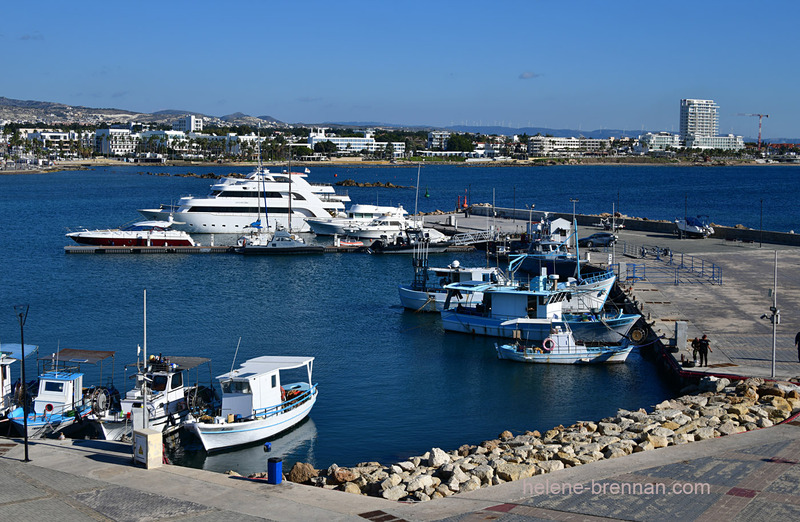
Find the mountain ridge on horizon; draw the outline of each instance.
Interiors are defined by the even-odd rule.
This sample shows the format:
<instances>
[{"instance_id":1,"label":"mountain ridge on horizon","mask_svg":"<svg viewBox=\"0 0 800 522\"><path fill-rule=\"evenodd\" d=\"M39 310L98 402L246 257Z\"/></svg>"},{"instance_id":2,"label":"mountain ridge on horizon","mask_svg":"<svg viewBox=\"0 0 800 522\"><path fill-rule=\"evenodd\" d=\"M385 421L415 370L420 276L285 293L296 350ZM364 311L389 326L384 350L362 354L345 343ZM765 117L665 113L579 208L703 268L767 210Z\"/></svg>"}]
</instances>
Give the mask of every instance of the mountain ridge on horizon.
<instances>
[{"instance_id":1,"label":"mountain ridge on horizon","mask_svg":"<svg viewBox=\"0 0 800 522\"><path fill-rule=\"evenodd\" d=\"M115 115L121 117L120 122L168 123L180 116L195 115L210 119L213 124L253 125L260 121L281 125L288 124L270 116L251 116L240 112L219 116L208 115L200 112L171 109L165 109L149 113L145 113L114 108L95 108L32 100L19 100L0 96L0 119L16 120L29 118L46 123L69 119L76 121L92 118L100 122ZM311 123L297 122L292 125L321 126L332 125L346 127L385 127L403 129L434 130L446 130L487 135L502 135L507 136L525 134L532 136L538 134L547 134L557 137L581 137L600 139L612 137L637 137L646 132L661 132L657 130L596 129L589 131L561 128L557 129L542 127L526 127L516 128L500 126L463 125L449 126L396 124L371 121L328 121L319 123ZM777 143L800 143L800 138L762 138L762 141ZM744 137L745 142L756 142L756 137Z\"/></svg>"}]
</instances>

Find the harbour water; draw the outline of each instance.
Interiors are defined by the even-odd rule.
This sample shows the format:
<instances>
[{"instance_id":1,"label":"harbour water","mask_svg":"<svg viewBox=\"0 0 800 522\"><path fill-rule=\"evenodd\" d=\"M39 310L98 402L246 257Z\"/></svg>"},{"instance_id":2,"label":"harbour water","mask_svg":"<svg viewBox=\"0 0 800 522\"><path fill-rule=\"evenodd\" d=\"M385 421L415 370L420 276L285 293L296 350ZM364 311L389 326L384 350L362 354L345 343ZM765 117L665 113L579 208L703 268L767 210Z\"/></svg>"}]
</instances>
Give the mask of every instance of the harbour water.
<instances>
[{"instance_id":1,"label":"harbour water","mask_svg":"<svg viewBox=\"0 0 800 522\"><path fill-rule=\"evenodd\" d=\"M272 454L257 447L208 457L193 443L178 457L181 463L217 470L264 471L268 456L283 456L286 467L299 460L322 467L376 460L387 464L438 446L449 450L466 443L476 444L507 429L518 432L612 415L618 408L648 407L674 394L649 361L635 352L623 366L565 368L517 364L495 358L493 340L443 332L437 316L404 311L399 305L396 286L412 277L409 257L354 254L277 258L228 255L64 255L67 228L115 226L139 218L135 210L177 200L183 193L205 194L211 181L173 174L244 171L218 167L162 168L149 166L108 168L40 175L0 176L0 210L3 283L0 287L0 341L19 342L19 328L12 305L23 303L31 305L24 333L26 342L40 345L40 356L62 347L117 350L115 384L125 391L132 383L123 377L122 364L136 360L136 346L142 343L142 290L148 293L147 341L149 353L211 356L214 376L229 371L238 339L242 338L237 362L260 355L315 355L314 379L321 393L309 421L272 443ZM800 228L792 205L799 167L676 168L672 167L570 167L520 168L424 166L422 171L420 211L452 210L459 195L469 194L472 203L495 201L498 206L522 208L531 202L540 210L571 212L570 198L579 198L578 213L610 212L612 203L631 216L670 219L685 212L709 214L714 222L758 227L762 200L764 229L787 230ZM348 178L410 186L416 182L417 168L319 167L312 169L311 182L334 182ZM414 210L414 189L350 188L353 202L399 204ZM446 264L457 258L463 265L484 264L481 254L433 255L431 264ZM87 382L97 377L89 368Z\"/></svg>"}]
</instances>

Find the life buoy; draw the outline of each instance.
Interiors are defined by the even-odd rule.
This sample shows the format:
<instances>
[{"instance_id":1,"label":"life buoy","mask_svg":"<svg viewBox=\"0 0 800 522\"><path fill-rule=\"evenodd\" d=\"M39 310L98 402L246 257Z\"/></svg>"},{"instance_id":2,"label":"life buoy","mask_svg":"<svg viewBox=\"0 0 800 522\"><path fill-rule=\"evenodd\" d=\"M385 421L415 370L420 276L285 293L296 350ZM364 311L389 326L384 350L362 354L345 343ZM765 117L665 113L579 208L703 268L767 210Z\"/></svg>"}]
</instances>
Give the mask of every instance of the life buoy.
<instances>
[{"instance_id":1,"label":"life buoy","mask_svg":"<svg viewBox=\"0 0 800 522\"><path fill-rule=\"evenodd\" d=\"M553 340L553 339L548 337L544 340L543 345L544 349L549 351L550 349L551 351L555 344Z\"/></svg>"},{"instance_id":2,"label":"life buoy","mask_svg":"<svg viewBox=\"0 0 800 522\"><path fill-rule=\"evenodd\" d=\"M47 404L46 404L45 408L44 408L46 412L52 412L54 408L55 407L51 404L49 403Z\"/></svg>"},{"instance_id":3,"label":"life buoy","mask_svg":"<svg viewBox=\"0 0 800 522\"><path fill-rule=\"evenodd\" d=\"M281 386L280 388L281 394L281 401L284 402L286 401L286 393L285 389Z\"/></svg>"}]
</instances>

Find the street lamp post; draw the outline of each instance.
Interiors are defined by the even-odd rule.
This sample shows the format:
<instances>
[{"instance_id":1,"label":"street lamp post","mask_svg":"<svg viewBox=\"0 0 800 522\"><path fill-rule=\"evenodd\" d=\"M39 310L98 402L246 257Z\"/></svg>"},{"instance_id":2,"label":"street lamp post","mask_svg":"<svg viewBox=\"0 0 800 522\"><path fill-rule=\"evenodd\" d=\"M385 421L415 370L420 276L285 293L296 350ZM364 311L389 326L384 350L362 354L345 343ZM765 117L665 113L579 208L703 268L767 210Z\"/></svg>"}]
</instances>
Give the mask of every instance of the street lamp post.
<instances>
[{"instance_id":1,"label":"street lamp post","mask_svg":"<svg viewBox=\"0 0 800 522\"><path fill-rule=\"evenodd\" d=\"M25 371L25 360L24 327L28 313L29 305L15 305L14 308L20 324L21 348L21 384L22 396L21 398L23 414L24 438L24 462L30 462L29 455L29 451L27 422L28 418L27 395L27 385Z\"/></svg>"},{"instance_id":2,"label":"street lamp post","mask_svg":"<svg viewBox=\"0 0 800 522\"><path fill-rule=\"evenodd\" d=\"M570 198L570 202L574 203L573 204L573 217L572 222L573 224L576 228L576 230L574 230L574 245L572 246L577 246L577 226L575 219L576 219L576 203L580 201L579 200L578 198Z\"/></svg>"}]
</instances>

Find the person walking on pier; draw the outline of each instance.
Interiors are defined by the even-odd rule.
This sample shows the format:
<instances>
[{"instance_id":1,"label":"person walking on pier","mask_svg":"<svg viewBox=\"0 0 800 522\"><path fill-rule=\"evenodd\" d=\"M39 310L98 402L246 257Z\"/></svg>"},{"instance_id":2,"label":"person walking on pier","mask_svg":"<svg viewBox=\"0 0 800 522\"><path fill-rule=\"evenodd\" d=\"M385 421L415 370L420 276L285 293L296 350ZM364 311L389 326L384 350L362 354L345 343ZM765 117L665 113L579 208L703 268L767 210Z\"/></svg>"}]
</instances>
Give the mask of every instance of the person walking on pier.
<instances>
[{"instance_id":1,"label":"person walking on pier","mask_svg":"<svg viewBox=\"0 0 800 522\"><path fill-rule=\"evenodd\" d=\"M710 341L705 333L698 342L698 351L700 358L700 362L699 366L708 366L708 353L714 351L710 349Z\"/></svg>"},{"instance_id":2,"label":"person walking on pier","mask_svg":"<svg viewBox=\"0 0 800 522\"><path fill-rule=\"evenodd\" d=\"M800 332L798 332L795 338L795 347L797 348L798 356L798 360L800 363Z\"/></svg>"}]
</instances>

